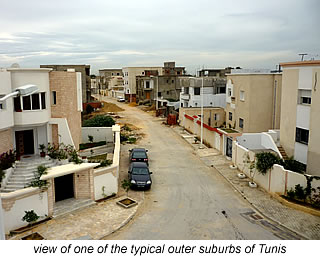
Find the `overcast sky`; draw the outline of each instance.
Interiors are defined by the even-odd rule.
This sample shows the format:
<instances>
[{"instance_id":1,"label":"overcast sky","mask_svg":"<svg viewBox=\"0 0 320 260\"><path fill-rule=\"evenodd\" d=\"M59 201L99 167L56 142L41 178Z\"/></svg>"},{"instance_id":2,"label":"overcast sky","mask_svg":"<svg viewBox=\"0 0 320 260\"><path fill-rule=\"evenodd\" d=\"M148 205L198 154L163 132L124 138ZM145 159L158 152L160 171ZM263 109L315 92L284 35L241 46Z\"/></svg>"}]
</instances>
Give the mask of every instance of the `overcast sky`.
<instances>
[{"instance_id":1,"label":"overcast sky","mask_svg":"<svg viewBox=\"0 0 320 260\"><path fill-rule=\"evenodd\" d=\"M164 61L176 61L176 66L185 66L189 73L194 73L197 68L223 68L229 66L240 66L246 68L274 68L280 62L299 60L298 53L308 53L307 59L313 58L320 59L320 0L314 0L161 0L60 0L0 0L0 67L8 67L15 63L19 63L21 67L38 67L42 64L90 64L94 74L101 68L119 68L127 66L162 66Z\"/></svg>"}]
</instances>

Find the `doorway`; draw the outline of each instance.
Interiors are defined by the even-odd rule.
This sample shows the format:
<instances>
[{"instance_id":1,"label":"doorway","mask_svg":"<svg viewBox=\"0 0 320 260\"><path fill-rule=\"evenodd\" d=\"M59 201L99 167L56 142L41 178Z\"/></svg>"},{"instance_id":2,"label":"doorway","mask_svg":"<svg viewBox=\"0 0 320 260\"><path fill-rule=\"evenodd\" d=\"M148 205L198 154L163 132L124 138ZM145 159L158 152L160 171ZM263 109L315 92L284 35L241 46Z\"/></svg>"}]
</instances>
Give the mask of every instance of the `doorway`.
<instances>
[{"instance_id":1,"label":"doorway","mask_svg":"<svg viewBox=\"0 0 320 260\"><path fill-rule=\"evenodd\" d=\"M226 149L226 156L227 156L231 158L232 158L232 139L228 137L227 136Z\"/></svg>"},{"instance_id":2,"label":"doorway","mask_svg":"<svg viewBox=\"0 0 320 260\"><path fill-rule=\"evenodd\" d=\"M17 155L23 155L34 154L34 135L33 130L25 130L23 131L17 131L15 132L16 146Z\"/></svg>"},{"instance_id":3,"label":"doorway","mask_svg":"<svg viewBox=\"0 0 320 260\"><path fill-rule=\"evenodd\" d=\"M62 176L54 179L55 195L55 202L71 198L74 198L74 174L69 174Z\"/></svg>"}]
</instances>

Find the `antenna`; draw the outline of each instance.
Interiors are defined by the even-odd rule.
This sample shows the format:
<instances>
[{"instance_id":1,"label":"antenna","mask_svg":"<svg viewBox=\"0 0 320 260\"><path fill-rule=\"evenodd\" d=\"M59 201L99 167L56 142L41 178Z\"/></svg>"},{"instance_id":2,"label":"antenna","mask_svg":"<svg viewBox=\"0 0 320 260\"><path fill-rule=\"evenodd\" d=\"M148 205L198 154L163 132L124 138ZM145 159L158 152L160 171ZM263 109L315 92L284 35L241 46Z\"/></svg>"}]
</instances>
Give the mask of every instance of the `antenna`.
<instances>
[{"instance_id":1,"label":"antenna","mask_svg":"<svg viewBox=\"0 0 320 260\"><path fill-rule=\"evenodd\" d=\"M301 56L301 61L303 61L304 57L305 56L309 54L306 53L300 53L302 54L297 54Z\"/></svg>"}]
</instances>

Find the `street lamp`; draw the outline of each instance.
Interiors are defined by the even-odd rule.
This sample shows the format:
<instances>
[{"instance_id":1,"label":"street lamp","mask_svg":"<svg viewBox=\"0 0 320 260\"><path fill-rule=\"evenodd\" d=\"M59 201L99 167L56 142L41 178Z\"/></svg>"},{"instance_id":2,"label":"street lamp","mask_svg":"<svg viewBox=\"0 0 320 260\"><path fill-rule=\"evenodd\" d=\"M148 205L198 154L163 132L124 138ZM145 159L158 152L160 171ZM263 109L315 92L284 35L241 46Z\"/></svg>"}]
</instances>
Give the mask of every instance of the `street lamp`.
<instances>
[{"instance_id":1,"label":"street lamp","mask_svg":"<svg viewBox=\"0 0 320 260\"><path fill-rule=\"evenodd\" d=\"M0 99L0 103L2 103L6 100L11 97L24 96L30 95L38 91L39 90L37 86L36 85L28 84L29 85L24 85L17 88L11 93L8 94L1 98ZM1 196L1 191L0 193L0 240L5 240L4 222L3 217L2 203Z\"/></svg>"},{"instance_id":2,"label":"street lamp","mask_svg":"<svg viewBox=\"0 0 320 260\"><path fill-rule=\"evenodd\" d=\"M8 94L1 98L0 99L0 103L2 103L7 99L11 97L24 96L30 95L38 91L38 89L36 85L35 85L30 84L26 85L16 88L13 92Z\"/></svg>"}]
</instances>

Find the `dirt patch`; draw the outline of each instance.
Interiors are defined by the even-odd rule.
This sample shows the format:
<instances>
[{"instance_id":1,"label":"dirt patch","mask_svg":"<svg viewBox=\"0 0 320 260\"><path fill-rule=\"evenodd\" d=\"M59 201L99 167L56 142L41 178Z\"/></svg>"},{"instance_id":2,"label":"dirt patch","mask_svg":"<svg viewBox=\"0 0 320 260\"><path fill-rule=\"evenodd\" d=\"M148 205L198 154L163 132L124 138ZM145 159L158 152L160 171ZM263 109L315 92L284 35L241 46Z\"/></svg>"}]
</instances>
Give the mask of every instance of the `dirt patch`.
<instances>
[{"instance_id":1,"label":"dirt patch","mask_svg":"<svg viewBox=\"0 0 320 260\"><path fill-rule=\"evenodd\" d=\"M100 109L99 113L100 111L103 112L120 112L125 110L121 108L115 104L102 101L103 105L104 106Z\"/></svg>"}]
</instances>

